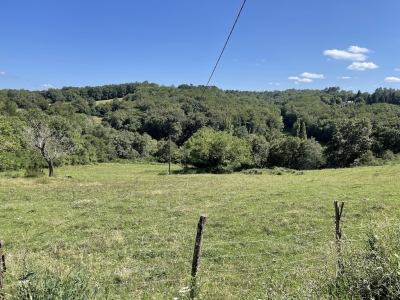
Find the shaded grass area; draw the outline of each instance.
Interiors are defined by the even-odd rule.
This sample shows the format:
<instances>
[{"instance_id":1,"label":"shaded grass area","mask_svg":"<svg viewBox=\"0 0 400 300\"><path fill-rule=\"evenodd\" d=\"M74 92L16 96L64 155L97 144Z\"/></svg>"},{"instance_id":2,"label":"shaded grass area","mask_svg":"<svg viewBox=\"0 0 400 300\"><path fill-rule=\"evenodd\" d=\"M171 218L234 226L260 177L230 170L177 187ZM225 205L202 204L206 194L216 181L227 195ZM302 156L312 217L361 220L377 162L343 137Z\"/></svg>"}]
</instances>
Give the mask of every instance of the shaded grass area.
<instances>
[{"instance_id":1,"label":"shaded grass area","mask_svg":"<svg viewBox=\"0 0 400 300\"><path fill-rule=\"evenodd\" d=\"M256 175L242 173L226 174L177 174L164 176L168 166L160 164L102 164L94 166L63 167L56 170L57 178L16 178L0 176L0 239L4 240L8 268L4 284L8 293L23 272L23 259L32 269L49 270L59 276L83 269L90 279L90 284L109 288L111 299L184 299L187 295L182 288L190 284L191 260L199 214L208 215L203 247L201 268L199 272L199 299L236 299L323 298L314 287L318 279L335 272L334 215L333 200L344 201L343 231L345 241L353 245L361 244L368 227L372 223L378 227L393 226L399 223L399 165L391 166L297 172L266 172ZM173 171L179 171L179 166L173 166Z\"/></svg>"}]
</instances>

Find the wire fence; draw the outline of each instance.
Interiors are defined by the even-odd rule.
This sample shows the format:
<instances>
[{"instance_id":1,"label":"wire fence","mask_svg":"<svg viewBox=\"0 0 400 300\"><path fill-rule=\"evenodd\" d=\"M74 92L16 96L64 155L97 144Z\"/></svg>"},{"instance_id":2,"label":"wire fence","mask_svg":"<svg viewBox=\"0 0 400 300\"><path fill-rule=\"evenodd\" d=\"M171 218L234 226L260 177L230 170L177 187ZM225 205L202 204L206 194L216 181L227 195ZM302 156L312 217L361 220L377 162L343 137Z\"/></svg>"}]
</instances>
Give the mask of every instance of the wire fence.
<instances>
[{"instance_id":1,"label":"wire fence","mask_svg":"<svg viewBox=\"0 0 400 300\"><path fill-rule=\"evenodd\" d=\"M261 239L218 241L208 243L206 234L202 246L201 264L196 275L208 286L229 286L229 293L247 293L254 290L254 286L260 286L268 282L271 272L279 273L281 278L289 281L290 276L298 276L298 272L333 272L338 269L337 258L340 250L337 246L339 241L341 246L351 245L365 242L366 238L365 233L371 230L384 230L392 228L400 228L400 223L387 223L376 225L367 224L356 226L342 225L343 235L340 240L334 238L334 232L333 228L305 231L276 236L270 234ZM129 271L130 278L107 283L113 286L129 286L145 289L149 286L160 286L167 285L177 289L190 283L189 271L193 264L190 253L183 255L175 249L164 249L168 243L157 241L150 241L142 237L130 240L137 243L140 248L135 250L119 249L107 249L107 256L118 255L122 259L132 258L139 254L150 259L140 265L135 265L135 259L127 260L125 267ZM72 218L56 225L50 229L34 235L26 239L26 244L42 235L55 230L80 218L83 214L79 214L76 218ZM193 242L194 232L176 233L171 232L171 236L177 238ZM112 266L104 263L104 272L113 271ZM2 273L0 267L0 283L2 279ZM242 288L247 286L252 287L251 289Z\"/></svg>"}]
</instances>

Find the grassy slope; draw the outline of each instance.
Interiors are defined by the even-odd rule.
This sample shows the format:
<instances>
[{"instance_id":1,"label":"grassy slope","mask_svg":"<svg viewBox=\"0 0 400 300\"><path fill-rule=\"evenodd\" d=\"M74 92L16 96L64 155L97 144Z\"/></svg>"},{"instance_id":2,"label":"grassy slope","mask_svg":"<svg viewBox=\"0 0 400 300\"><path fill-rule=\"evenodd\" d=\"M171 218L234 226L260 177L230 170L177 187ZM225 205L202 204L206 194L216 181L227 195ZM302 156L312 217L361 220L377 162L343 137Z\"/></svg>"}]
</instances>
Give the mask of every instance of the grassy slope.
<instances>
[{"instance_id":1,"label":"grassy slope","mask_svg":"<svg viewBox=\"0 0 400 300\"><path fill-rule=\"evenodd\" d=\"M31 266L50 269L61 274L74 270L85 269L93 281L110 287L112 299L169 299L180 296L179 289L189 284L192 254L199 214L208 214L199 280L201 299L245 299L264 298L268 295L273 298L285 288L289 295L309 294L310 280L315 279L323 272L334 272L334 219L333 200L345 201L343 232L354 243L363 238L363 233L371 221L379 226L391 226L398 223L400 213L398 209L400 185L397 175L400 171L400 166L371 167L348 169L309 171L301 175L247 175L243 174L217 175L158 175L165 172L168 166L136 164L132 165L103 164L95 166L67 167L56 169L56 178L25 179L0 177L0 238L4 240L8 267L4 284L8 289L20 274L24 255ZM72 175L72 179L66 178L65 174Z\"/></svg>"}]
</instances>

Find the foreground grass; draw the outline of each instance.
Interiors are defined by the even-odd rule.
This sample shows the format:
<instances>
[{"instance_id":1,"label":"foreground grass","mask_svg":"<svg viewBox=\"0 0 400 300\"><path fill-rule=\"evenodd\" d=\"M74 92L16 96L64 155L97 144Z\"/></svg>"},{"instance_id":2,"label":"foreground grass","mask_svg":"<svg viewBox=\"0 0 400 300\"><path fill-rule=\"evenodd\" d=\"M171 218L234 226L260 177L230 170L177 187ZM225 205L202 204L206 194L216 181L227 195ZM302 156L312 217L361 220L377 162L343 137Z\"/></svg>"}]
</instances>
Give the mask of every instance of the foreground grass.
<instances>
[{"instance_id":1,"label":"foreground grass","mask_svg":"<svg viewBox=\"0 0 400 300\"><path fill-rule=\"evenodd\" d=\"M26 262L29 268L45 270L64 276L72 271L84 270L93 285L110 288L110 299L183 299L188 293L178 292L190 282L191 261L198 219L201 214L208 215L199 278L199 299L238 299L321 298L314 284L326 275L335 273L334 217L333 200L345 201L343 231L348 244L360 244L371 222L379 228L392 227L399 223L399 166L372 167L314 171L299 173L248 175L241 173L222 175L203 174L195 175L166 175L167 165L134 164L130 165L102 164L93 166L64 167L56 170L57 178L8 178L0 173L0 239L4 240L8 268L4 284L7 293L17 283Z\"/></svg>"}]
</instances>

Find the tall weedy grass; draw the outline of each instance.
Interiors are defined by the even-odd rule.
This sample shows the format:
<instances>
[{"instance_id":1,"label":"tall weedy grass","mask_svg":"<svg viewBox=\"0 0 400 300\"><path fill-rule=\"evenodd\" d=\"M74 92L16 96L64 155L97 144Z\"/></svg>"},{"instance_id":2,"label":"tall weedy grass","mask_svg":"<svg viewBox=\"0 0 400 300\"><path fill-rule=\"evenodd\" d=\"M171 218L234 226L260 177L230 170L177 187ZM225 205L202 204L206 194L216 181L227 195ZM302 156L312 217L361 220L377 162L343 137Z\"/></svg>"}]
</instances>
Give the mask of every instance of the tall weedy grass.
<instances>
[{"instance_id":1,"label":"tall weedy grass","mask_svg":"<svg viewBox=\"0 0 400 300\"><path fill-rule=\"evenodd\" d=\"M86 300L91 299L96 300L98 299L105 300L109 299L108 289L102 289L97 286L91 286L85 273L81 271L77 272L72 272L66 276L63 277L48 270L42 271L33 271L25 267L23 273L9 295L8 299L15 300Z\"/></svg>"},{"instance_id":2,"label":"tall weedy grass","mask_svg":"<svg viewBox=\"0 0 400 300\"><path fill-rule=\"evenodd\" d=\"M326 293L332 299L373 299L377 300L390 299L400 299L400 228L381 230L378 232L371 227L366 235L364 248L346 247L343 256L343 272L339 273L332 281L321 282L322 286L327 285Z\"/></svg>"}]
</instances>

